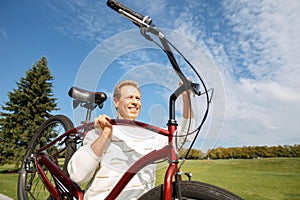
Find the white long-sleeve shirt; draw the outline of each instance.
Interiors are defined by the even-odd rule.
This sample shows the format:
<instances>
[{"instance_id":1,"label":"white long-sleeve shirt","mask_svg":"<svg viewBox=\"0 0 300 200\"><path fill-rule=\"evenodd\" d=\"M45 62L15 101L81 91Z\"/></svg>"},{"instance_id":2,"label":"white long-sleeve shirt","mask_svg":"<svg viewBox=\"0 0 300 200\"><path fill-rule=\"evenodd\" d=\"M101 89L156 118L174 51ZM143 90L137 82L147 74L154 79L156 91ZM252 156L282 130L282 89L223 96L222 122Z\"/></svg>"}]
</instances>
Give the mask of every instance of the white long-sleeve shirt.
<instances>
[{"instance_id":1,"label":"white long-sleeve shirt","mask_svg":"<svg viewBox=\"0 0 300 200\"><path fill-rule=\"evenodd\" d=\"M89 132L86 136L81 147L74 154L68 164L68 171L72 180L77 183L80 184L90 181L86 189L84 197L85 200L98 200L105 199L123 175L132 164L144 155L156 149L159 149L168 144L168 139L167 137L139 127L123 126L116 125L118 126L113 126L113 133L111 139L107 144L102 157L97 157L91 148L91 144L98 138L101 133L101 129L95 129ZM118 197L118 199L123 199L127 200L132 199L136 199L144 193L153 188L155 183L155 177L156 167L154 163L144 168L137 174L130 181ZM187 134L188 122L189 120L183 118L181 127L178 128L180 134Z\"/></svg>"}]
</instances>

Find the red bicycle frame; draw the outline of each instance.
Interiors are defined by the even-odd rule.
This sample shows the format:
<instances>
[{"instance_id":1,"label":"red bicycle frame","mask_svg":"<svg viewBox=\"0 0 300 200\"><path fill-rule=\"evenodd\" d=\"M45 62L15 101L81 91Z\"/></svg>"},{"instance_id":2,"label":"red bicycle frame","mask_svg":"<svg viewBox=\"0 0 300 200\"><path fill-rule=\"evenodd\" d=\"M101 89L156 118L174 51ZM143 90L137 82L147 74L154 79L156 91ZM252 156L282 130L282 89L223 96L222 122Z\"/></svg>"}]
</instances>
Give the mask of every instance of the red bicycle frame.
<instances>
[{"instance_id":1,"label":"red bicycle frame","mask_svg":"<svg viewBox=\"0 0 300 200\"><path fill-rule=\"evenodd\" d=\"M87 133L88 128L94 124L87 123L68 131L54 139L53 141L37 150L37 154L35 158L35 162L38 173L42 180L52 197L58 200L67 195L67 194L77 198L79 200L83 200L83 192L79 186L75 183L58 167L58 163L57 159L59 155L60 151L55 154L56 162L52 161L48 156L43 153L43 151L49 148L71 134L77 134L79 130L84 130L84 133ZM47 176L43 168L46 168L50 173L55 183L55 187L51 182Z\"/></svg>"},{"instance_id":2,"label":"red bicycle frame","mask_svg":"<svg viewBox=\"0 0 300 200\"><path fill-rule=\"evenodd\" d=\"M126 186L129 181L143 168L148 165L156 161L167 158L169 162L169 166L165 174L164 187L164 200L171 200L172 190L172 186L173 178L176 174L178 170L178 157L175 151L173 143L173 139L177 128L177 124L169 124L167 130L147 124L142 122L127 120L111 120L112 125L119 125L136 126L144 128L166 136L168 136L168 145L158 150L155 150L145 155L134 163L124 174L115 186L110 193L105 199L116 199L117 197L122 191ZM52 196L56 199L60 199L67 195L71 195L79 200L83 200L83 192L81 188L75 183L58 167L58 163L54 162L43 153L43 149L44 150L52 146L65 137L69 135L78 133L78 130L84 130L84 134L86 134L88 129L93 126L93 123L87 123L68 131L57 138L50 143L40 148L36 157L35 160L38 173L46 187ZM55 186L51 183L45 172L43 168L47 168L54 180Z\"/></svg>"}]
</instances>

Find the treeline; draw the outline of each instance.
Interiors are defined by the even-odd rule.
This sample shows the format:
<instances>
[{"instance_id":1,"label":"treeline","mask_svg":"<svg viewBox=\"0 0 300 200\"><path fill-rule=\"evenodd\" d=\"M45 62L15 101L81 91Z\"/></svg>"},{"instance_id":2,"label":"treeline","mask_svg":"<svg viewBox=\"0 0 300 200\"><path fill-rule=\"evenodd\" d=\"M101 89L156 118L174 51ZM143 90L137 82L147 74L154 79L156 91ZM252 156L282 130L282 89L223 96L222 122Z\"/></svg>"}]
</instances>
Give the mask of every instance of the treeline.
<instances>
[{"instance_id":1,"label":"treeline","mask_svg":"<svg viewBox=\"0 0 300 200\"><path fill-rule=\"evenodd\" d=\"M201 152L200 150L192 149L189 154L187 158L188 159L250 159L259 158L282 157L300 157L300 144L296 145L286 145L280 146L282 145L267 147L269 146L253 146L235 147L223 148L225 147L220 147L213 149L209 150L206 154ZM181 156L179 157L185 157L187 150L185 149L181 151Z\"/></svg>"}]
</instances>

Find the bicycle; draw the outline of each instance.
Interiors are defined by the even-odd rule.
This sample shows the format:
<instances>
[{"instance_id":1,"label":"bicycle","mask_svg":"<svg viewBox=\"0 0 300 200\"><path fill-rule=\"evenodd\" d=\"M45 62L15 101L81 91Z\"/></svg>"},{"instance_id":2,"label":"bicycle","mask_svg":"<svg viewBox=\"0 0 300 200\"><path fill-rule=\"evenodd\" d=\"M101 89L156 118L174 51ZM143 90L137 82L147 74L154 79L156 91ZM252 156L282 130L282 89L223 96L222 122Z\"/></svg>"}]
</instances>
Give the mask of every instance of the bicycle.
<instances>
[{"instance_id":1,"label":"bicycle","mask_svg":"<svg viewBox=\"0 0 300 200\"><path fill-rule=\"evenodd\" d=\"M84 137L90 130L94 128L94 124L90 120L92 111L97 107L101 109L107 98L106 94L102 92L93 92L81 89L73 86L69 91L69 95L73 100L73 108L80 106L87 110L86 119L80 126L74 128L72 121L67 117L63 115L55 115L46 120L36 131L27 148L19 174L18 185L18 197L20 200L49 198L50 199L74 199L83 200L84 191L68 177L67 166L68 162L76 150L78 145L82 143ZM167 55L173 68L183 83L170 95L169 102L169 111L168 130L137 121L114 119L110 121L112 125L119 125L143 128L168 137L168 145L158 150L152 151L136 161L124 174L105 199L116 199L131 179L144 167L155 162L163 159L167 159L169 164L165 174L164 183L150 190L138 198L142 200L147 199L163 199L167 200L174 199L226 199L237 200L242 198L234 194L221 188L205 183L191 180L191 173L181 173L180 168L184 161L179 164L179 158L174 145L176 137L177 122L175 118L175 104L177 97L187 90L192 91L196 96L206 95L207 107L202 121L198 127L195 137L186 155L187 156L196 139L203 124L206 119L212 97L198 73L194 70L198 77L205 91L200 93L200 84L191 81L187 79L181 70L170 47L170 45L177 51L161 32L151 24L151 19L133 11L116 1L112 0L107 1L108 6L130 19L135 24L140 27L142 35L148 40L153 41L153 39L147 34L151 33L159 38L162 45L161 48ZM188 180L181 179L183 174L187 175ZM192 69L194 69L192 65L183 57Z\"/></svg>"}]
</instances>

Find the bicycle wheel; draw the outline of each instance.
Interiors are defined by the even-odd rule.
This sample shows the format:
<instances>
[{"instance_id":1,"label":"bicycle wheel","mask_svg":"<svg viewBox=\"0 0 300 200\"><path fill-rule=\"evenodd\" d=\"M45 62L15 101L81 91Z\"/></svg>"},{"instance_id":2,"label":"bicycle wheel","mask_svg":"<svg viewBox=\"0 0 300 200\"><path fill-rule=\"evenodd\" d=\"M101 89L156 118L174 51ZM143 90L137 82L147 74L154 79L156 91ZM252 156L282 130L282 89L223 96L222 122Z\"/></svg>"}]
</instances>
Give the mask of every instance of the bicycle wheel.
<instances>
[{"instance_id":1,"label":"bicycle wheel","mask_svg":"<svg viewBox=\"0 0 300 200\"><path fill-rule=\"evenodd\" d=\"M180 182L180 189L182 197L181 199L184 200L241 200L242 198L230 192L218 187L205 183L193 181L184 181ZM163 200L163 185L160 185L152 189L140 197L139 200ZM178 199L178 197L176 197L176 191L173 189L172 194L172 199ZM177 188L176 187L174 182L173 184L173 188Z\"/></svg>"},{"instance_id":2,"label":"bicycle wheel","mask_svg":"<svg viewBox=\"0 0 300 200\"><path fill-rule=\"evenodd\" d=\"M51 117L42 124L37 130L31 140L27 148L19 174L18 183L18 200L41 199L52 199L50 194L44 185L42 180L38 175L35 161L35 157L38 149L54 140L58 136L75 127L68 117L61 115L56 115ZM59 166L62 171L67 175L67 163L73 154L76 150L76 142L74 141L70 142L71 138L69 135L67 138L64 138L52 146L43 151L51 160ZM45 167L44 169L47 176L52 184L54 184L53 178L51 176L49 172Z\"/></svg>"}]
</instances>

